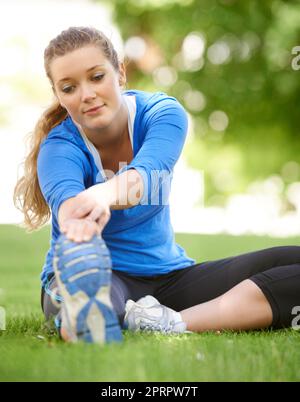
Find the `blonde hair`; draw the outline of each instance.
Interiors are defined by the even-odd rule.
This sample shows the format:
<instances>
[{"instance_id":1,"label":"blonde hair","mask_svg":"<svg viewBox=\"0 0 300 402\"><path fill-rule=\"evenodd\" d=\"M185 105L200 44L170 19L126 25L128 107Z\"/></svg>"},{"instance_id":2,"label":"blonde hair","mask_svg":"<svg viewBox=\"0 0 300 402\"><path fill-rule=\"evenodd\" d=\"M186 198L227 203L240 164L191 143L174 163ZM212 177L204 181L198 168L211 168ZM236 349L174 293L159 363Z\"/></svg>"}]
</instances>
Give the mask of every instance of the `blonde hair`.
<instances>
[{"instance_id":1,"label":"blonde hair","mask_svg":"<svg viewBox=\"0 0 300 402\"><path fill-rule=\"evenodd\" d=\"M67 111L56 100L41 116L29 138L29 152L24 161L24 175L17 182L14 191L13 199L15 205L24 215L24 226L30 231L37 229L46 223L49 219L51 214L50 209L44 198L39 185L37 171L37 160L41 143L47 136L50 130L62 122L67 116ZM44 53L44 65L46 73L53 87L53 83L50 70L51 62L56 58L88 45L92 45L99 46L105 56L111 63L116 70L119 71L119 63L118 56L111 42L102 32L90 27L70 27L55 38L51 40Z\"/></svg>"}]
</instances>

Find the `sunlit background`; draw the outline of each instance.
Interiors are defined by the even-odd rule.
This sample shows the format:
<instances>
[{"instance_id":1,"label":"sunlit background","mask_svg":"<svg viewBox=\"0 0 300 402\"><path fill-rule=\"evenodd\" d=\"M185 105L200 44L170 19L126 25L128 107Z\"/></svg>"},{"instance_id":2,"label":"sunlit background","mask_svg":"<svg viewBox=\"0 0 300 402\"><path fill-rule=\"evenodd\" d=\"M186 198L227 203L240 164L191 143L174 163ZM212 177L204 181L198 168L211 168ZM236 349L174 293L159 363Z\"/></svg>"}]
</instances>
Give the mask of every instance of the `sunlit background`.
<instances>
[{"instance_id":1,"label":"sunlit background","mask_svg":"<svg viewBox=\"0 0 300 402\"><path fill-rule=\"evenodd\" d=\"M121 57L125 57L128 71L128 87L151 91L161 90L177 97L189 113L189 132L183 154L175 170L171 200L173 226L177 232L247 234L288 236L300 234L300 167L299 162L300 140L297 126L300 90L300 71L292 69L292 49L300 43L300 6L298 1L275 1L271 2L223 0L149 0L137 1L39 0L0 0L0 34L1 52L0 75L0 162L1 173L0 223L19 223L23 217L13 206L12 195L20 164L25 154L25 137L32 129L38 117L52 100L52 94L43 69L43 51L52 37L71 25L91 25L102 30L111 38Z\"/></svg>"}]
</instances>

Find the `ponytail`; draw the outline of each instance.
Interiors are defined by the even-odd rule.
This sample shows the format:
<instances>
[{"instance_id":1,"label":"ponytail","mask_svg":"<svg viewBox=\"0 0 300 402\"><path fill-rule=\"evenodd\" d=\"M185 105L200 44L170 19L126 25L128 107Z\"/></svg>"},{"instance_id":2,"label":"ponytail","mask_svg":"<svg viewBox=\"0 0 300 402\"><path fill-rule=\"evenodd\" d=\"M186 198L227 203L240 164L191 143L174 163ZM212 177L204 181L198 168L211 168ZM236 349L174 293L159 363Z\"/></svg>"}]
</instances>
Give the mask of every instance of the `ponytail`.
<instances>
[{"instance_id":1,"label":"ponytail","mask_svg":"<svg viewBox=\"0 0 300 402\"><path fill-rule=\"evenodd\" d=\"M24 168L24 175L18 180L14 190L13 198L15 207L21 211L24 215L24 221L23 225L28 231L32 231L38 229L48 221L51 214L50 209L43 196L39 185L37 173L37 159L41 143L46 137L51 129L53 128L63 121L67 116L67 111L57 102L56 102L48 108L39 119L33 132L28 139L29 141L29 152L23 164Z\"/></svg>"}]
</instances>

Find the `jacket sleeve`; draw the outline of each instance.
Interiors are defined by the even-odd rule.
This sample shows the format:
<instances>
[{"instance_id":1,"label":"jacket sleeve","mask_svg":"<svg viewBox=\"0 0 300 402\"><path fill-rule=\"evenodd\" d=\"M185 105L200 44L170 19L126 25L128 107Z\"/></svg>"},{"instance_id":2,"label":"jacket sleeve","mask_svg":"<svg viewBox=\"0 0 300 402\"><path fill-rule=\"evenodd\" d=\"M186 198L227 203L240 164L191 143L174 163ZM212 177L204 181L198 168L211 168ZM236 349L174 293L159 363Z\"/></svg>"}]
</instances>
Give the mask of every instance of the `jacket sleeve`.
<instances>
[{"instance_id":1,"label":"jacket sleeve","mask_svg":"<svg viewBox=\"0 0 300 402\"><path fill-rule=\"evenodd\" d=\"M42 193L54 216L57 218L59 207L64 201L76 195L85 189L85 155L76 145L69 142L56 139L46 140L41 146L37 162L37 170L39 183Z\"/></svg>"},{"instance_id":2,"label":"jacket sleeve","mask_svg":"<svg viewBox=\"0 0 300 402\"><path fill-rule=\"evenodd\" d=\"M174 165L178 160L183 148L187 132L188 122L187 115L183 107L173 98L169 98L157 103L147 114L145 124L146 133L143 144L135 157L122 171L135 168L143 177L144 191L140 204L145 205L165 205L168 201Z\"/></svg>"}]
</instances>

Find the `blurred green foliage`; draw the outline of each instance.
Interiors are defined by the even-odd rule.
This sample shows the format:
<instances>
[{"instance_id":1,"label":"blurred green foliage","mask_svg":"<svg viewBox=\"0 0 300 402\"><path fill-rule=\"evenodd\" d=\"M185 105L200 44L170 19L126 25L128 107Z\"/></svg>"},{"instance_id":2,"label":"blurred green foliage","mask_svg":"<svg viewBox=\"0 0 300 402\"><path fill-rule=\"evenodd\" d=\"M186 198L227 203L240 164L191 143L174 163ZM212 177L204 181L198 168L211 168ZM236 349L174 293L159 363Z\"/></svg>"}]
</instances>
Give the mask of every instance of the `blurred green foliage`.
<instances>
[{"instance_id":1,"label":"blurred green foliage","mask_svg":"<svg viewBox=\"0 0 300 402\"><path fill-rule=\"evenodd\" d=\"M161 90L176 97L185 107L192 117L194 135L185 148L188 160L192 166L205 171L206 183L206 196L220 195L219 199L234 192L245 190L251 181L264 178L274 174L281 175L286 161L299 161L300 141L298 126L300 93L300 71L292 69L293 48L300 44L300 1L220 0L110 0L106 2L112 9L114 19L122 34L124 42L133 37L143 38L147 45L147 51L140 60L128 58L128 87L146 90ZM197 43L191 52L189 65L180 61L185 38L194 33L203 40L204 48L202 56L197 59ZM211 113L217 110L225 112L228 118L228 124L225 130L217 131L210 123ZM169 67L176 76L169 84L154 78L159 67ZM203 105L197 109L187 97L190 91ZM293 180L300 180L299 171L293 174Z\"/></svg>"}]
</instances>

